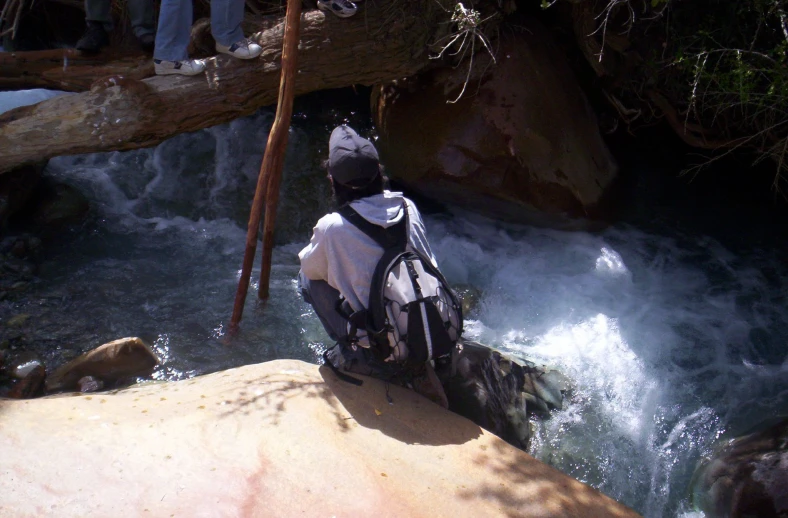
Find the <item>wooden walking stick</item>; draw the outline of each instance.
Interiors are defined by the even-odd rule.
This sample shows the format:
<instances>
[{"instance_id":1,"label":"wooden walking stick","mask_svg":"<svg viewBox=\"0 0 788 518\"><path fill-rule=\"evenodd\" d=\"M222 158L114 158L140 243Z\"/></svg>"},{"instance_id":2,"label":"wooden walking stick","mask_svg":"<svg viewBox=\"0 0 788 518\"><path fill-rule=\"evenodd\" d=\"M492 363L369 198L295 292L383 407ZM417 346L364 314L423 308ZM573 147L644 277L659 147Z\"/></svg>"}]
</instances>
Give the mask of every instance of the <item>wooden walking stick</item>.
<instances>
[{"instance_id":1,"label":"wooden walking stick","mask_svg":"<svg viewBox=\"0 0 788 518\"><path fill-rule=\"evenodd\" d=\"M263 201L265 197L265 214L263 234L263 256L258 297L267 300L270 275L273 234L281 180L281 175L287 143L294 96L294 82L297 69L297 55L300 31L301 5L302 0L288 0L281 63L281 74L279 94L275 118L268 139L259 175L247 230L246 245L241 274L236 294L230 328L231 332L236 331L242 316L257 244L257 236L262 210Z\"/></svg>"}]
</instances>

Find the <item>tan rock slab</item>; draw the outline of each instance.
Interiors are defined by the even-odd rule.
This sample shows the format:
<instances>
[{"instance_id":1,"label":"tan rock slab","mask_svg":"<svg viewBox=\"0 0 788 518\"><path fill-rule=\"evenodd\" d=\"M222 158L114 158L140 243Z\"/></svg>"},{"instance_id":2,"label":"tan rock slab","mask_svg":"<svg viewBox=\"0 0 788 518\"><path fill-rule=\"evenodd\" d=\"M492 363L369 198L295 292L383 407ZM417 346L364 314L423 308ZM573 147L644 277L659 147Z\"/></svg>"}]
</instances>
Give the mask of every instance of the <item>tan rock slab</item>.
<instances>
[{"instance_id":1,"label":"tan rock slab","mask_svg":"<svg viewBox=\"0 0 788 518\"><path fill-rule=\"evenodd\" d=\"M59 396L23 401L0 400L0 517L80 516L287 517L441 517L525 516L536 517L633 517L637 514L585 485L519 451L465 419L451 413L408 390L393 386L387 388L394 404L387 404L385 383L367 378L362 388L338 381L330 370L298 361L280 360L211 374L185 381L137 386L113 393Z\"/></svg>"}]
</instances>

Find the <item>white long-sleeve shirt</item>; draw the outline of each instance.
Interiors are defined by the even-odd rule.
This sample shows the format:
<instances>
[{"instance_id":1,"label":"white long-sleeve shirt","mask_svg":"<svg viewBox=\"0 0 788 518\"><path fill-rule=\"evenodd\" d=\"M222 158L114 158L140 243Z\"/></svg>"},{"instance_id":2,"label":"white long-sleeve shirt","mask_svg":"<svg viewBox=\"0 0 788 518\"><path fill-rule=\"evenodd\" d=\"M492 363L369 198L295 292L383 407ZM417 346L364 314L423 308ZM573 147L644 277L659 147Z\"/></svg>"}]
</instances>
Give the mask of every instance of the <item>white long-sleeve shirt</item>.
<instances>
[{"instance_id":1,"label":"white long-sleeve shirt","mask_svg":"<svg viewBox=\"0 0 788 518\"><path fill-rule=\"evenodd\" d=\"M378 262L383 254L383 250L376 242L339 214L335 212L322 217L314 228L310 244L299 252L302 273L310 280L324 280L343 295L355 312L365 307L369 302L369 294L372 277ZM424 255L437 267L437 263L430 249L421 215L413 202L407 199L399 192L384 191L384 193L351 202L351 207L370 223L387 228L401 221L404 216L403 202L407 202L409 223L408 234L408 246Z\"/></svg>"}]
</instances>

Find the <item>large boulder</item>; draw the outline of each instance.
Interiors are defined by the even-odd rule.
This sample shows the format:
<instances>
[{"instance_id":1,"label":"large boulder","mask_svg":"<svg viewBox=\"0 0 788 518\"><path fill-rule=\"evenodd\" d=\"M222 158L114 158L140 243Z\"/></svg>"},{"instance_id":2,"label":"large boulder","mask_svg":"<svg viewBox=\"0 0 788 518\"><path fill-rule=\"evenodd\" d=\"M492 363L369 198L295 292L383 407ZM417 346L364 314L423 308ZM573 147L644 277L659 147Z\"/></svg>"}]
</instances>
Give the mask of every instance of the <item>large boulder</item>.
<instances>
[{"instance_id":1,"label":"large boulder","mask_svg":"<svg viewBox=\"0 0 788 518\"><path fill-rule=\"evenodd\" d=\"M728 440L721 444L710 458L700 465L694 476L693 493L695 505L702 510L708 518L736 517L783 518L788 517L788 418L774 425L742 437Z\"/></svg>"},{"instance_id":2,"label":"large boulder","mask_svg":"<svg viewBox=\"0 0 788 518\"><path fill-rule=\"evenodd\" d=\"M477 54L472 77L462 98L454 104L446 102L457 97L466 79L468 63L463 61L456 69L443 68L413 80L402 81L378 88L373 96L373 113L380 132L380 153L389 173L410 188L431 198L465 207L499 218L556 226L569 225L572 218L595 216L599 212L601 200L617 173L617 167L599 132L595 116L563 56L554 43L549 32L536 21L529 21L522 31L501 34L496 66L491 64L485 50Z\"/></svg>"},{"instance_id":3,"label":"large boulder","mask_svg":"<svg viewBox=\"0 0 788 518\"><path fill-rule=\"evenodd\" d=\"M521 516L542 517L636 517L636 513L587 486L538 461L463 418L406 389L367 377L361 387L339 381L329 369L293 360L282 360L234 369L179 382L148 384L116 392L77 396L59 396L22 401L0 399L0 470L3 476L2 516L249 516L322 516L437 517Z\"/></svg>"}]
</instances>

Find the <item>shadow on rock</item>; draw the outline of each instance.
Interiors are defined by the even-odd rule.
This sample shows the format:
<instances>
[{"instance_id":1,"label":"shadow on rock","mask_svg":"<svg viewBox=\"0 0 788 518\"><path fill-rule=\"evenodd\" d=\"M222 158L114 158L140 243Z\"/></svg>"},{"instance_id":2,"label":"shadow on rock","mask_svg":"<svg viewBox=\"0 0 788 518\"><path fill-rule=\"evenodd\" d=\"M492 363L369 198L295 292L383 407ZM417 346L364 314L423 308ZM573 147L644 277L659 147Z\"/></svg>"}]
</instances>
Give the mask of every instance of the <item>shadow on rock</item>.
<instances>
[{"instance_id":1,"label":"shadow on rock","mask_svg":"<svg viewBox=\"0 0 788 518\"><path fill-rule=\"evenodd\" d=\"M438 405L411 390L376 379L354 374L365 382L360 386L341 381L329 367L322 366L319 371L328 389L350 415L346 420L352 420L359 425L368 428L380 430L383 434L408 444L442 445L453 444L462 444L480 436L482 432L478 426L457 415L449 413ZM354 426L346 421L345 427Z\"/></svg>"},{"instance_id":2,"label":"shadow on rock","mask_svg":"<svg viewBox=\"0 0 788 518\"><path fill-rule=\"evenodd\" d=\"M477 465L488 465L494 475L489 483L463 488L458 497L468 501L477 500L493 501L500 504L501 516L512 517L545 516L544 509L550 509L549 516L600 517L610 518L639 516L633 511L607 498L600 499L595 490L577 480L555 476L556 470L548 465L536 462L525 463L512 456L504 443L496 443L494 447L477 455L474 460Z\"/></svg>"}]
</instances>

